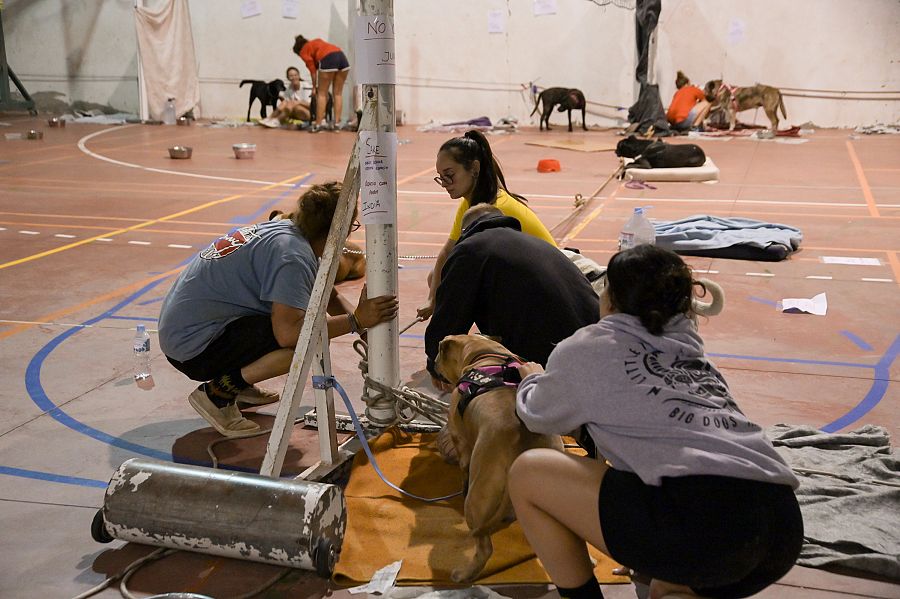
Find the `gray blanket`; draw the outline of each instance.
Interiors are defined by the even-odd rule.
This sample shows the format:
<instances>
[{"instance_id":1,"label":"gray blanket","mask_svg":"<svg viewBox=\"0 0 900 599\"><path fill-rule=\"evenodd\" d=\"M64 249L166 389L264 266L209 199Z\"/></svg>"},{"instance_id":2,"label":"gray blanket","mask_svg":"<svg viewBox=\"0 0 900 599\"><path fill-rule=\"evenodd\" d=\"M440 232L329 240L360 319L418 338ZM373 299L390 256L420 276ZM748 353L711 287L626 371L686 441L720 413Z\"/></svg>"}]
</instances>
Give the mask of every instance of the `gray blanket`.
<instances>
[{"instance_id":1,"label":"gray blanket","mask_svg":"<svg viewBox=\"0 0 900 599\"><path fill-rule=\"evenodd\" d=\"M794 470L801 482L797 494L804 522L804 544L797 564L810 567L839 566L869 572L900 580L900 453L892 449L888 432L882 427L870 425L845 433L825 433L810 427L779 424L766 431L777 450Z\"/></svg>"},{"instance_id":2,"label":"gray blanket","mask_svg":"<svg viewBox=\"0 0 900 599\"><path fill-rule=\"evenodd\" d=\"M802 233L799 229L786 225L736 217L725 218L707 215L697 215L678 220L654 222L657 246L677 252L681 250L702 250L731 247L737 245L747 245L760 248L765 248L774 243L783 245L793 251L799 248L802 238Z\"/></svg>"}]
</instances>

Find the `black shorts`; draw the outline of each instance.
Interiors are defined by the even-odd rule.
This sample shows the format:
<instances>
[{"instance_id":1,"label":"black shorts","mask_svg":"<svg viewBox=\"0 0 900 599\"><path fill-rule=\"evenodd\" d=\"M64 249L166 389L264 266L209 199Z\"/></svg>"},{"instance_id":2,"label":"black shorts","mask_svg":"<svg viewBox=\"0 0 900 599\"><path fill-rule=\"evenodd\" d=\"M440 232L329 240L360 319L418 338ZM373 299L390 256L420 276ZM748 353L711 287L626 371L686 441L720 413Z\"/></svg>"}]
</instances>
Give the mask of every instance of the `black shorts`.
<instances>
[{"instance_id":1,"label":"black shorts","mask_svg":"<svg viewBox=\"0 0 900 599\"><path fill-rule=\"evenodd\" d=\"M242 368L262 357L281 348L274 336L270 315L255 315L240 318L228 324L222 334L213 340L201 354L184 362L180 362L167 356L170 364L193 380L200 381L208 381Z\"/></svg>"},{"instance_id":2,"label":"black shorts","mask_svg":"<svg viewBox=\"0 0 900 599\"><path fill-rule=\"evenodd\" d=\"M803 525L798 503L792 489L788 486L716 476L689 476L663 479L662 486L647 485L635 474L609 468L604 477L599 494L599 517L605 541L612 557L620 563L645 576L688 586L701 596L717 598L733 598L749 596L774 583L790 570L799 555L803 540Z\"/></svg>"},{"instance_id":3,"label":"black shorts","mask_svg":"<svg viewBox=\"0 0 900 599\"><path fill-rule=\"evenodd\" d=\"M318 71L331 72L344 71L349 70L350 66L349 62L345 55L342 51L335 51L323 57L318 66Z\"/></svg>"}]
</instances>

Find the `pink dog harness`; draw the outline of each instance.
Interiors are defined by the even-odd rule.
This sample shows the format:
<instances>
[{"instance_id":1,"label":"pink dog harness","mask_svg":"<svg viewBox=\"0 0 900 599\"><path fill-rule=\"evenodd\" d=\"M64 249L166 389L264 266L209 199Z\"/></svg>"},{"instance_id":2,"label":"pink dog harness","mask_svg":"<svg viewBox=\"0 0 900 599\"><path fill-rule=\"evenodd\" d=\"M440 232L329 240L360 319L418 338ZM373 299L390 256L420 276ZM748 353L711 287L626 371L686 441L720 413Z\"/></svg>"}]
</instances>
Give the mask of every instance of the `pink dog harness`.
<instances>
[{"instance_id":1,"label":"pink dog harness","mask_svg":"<svg viewBox=\"0 0 900 599\"><path fill-rule=\"evenodd\" d=\"M497 354L484 354L478 357L493 356L504 358L504 363L500 365L494 365L470 368L460 378L457 384L457 389L461 395L457 407L458 411L461 417L466 408L475 397L492 389L504 386L516 388L522 380L517 368L522 364L516 356Z\"/></svg>"}]
</instances>

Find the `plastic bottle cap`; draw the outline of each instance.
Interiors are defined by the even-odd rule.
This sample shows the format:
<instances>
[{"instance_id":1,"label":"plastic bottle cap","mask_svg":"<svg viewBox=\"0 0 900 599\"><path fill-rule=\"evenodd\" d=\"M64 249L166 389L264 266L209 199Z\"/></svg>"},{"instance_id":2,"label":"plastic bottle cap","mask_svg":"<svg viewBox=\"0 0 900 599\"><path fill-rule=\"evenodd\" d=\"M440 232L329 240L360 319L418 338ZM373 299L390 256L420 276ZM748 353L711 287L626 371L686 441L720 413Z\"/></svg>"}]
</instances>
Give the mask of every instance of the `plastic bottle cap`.
<instances>
[{"instance_id":1,"label":"plastic bottle cap","mask_svg":"<svg viewBox=\"0 0 900 599\"><path fill-rule=\"evenodd\" d=\"M137 327L137 332L142 333L143 333L147 330L146 329L144 324L138 324Z\"/></svg>"}]
</instances>

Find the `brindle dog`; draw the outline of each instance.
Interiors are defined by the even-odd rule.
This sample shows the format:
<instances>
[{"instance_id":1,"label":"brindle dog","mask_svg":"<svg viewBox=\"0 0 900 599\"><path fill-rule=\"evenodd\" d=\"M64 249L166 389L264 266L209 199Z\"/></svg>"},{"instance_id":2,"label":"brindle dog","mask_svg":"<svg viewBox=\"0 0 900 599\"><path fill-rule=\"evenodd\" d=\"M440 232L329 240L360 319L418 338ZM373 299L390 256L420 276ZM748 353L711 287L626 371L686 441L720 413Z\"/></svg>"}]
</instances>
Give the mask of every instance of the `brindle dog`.
<instances>
[{"instance_id":1,"label":"brindle dog","mask_svg":"<svg viewBox=\"0 0 900 599\"><path fill-rule=\"evenodd\" d=\"M772 132L777 131L779 123L777 112L778 108L786 119L786 113L781 92L775 87L759 84L753 86L738 88L727 85L720 80L710 80L703 89L707 99L715 109L726 109L729 119L729 132L735 128L737 112L759 107L763 108L771 124Z\"/></svg>"}]
</instances>

